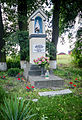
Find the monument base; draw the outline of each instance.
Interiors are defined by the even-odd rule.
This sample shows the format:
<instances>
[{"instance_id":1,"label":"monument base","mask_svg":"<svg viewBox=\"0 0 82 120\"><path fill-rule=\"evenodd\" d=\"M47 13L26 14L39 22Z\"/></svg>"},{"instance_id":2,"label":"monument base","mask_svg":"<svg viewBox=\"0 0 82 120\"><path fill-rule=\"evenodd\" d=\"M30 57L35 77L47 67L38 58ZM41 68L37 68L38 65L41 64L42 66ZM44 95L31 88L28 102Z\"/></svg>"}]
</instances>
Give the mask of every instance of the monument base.
<instances>
[{"instance_id":1,"label":"monument base","mask_svg":"<svg viewBox=\"0 0 82 120\"><path fill-rule=\"evenodd\" d=\"M56 69L57 68L57 64L56 60L50 60L50 68L52 69Z\"/></svg>"},{"instance_id":2,"label":"monument base","mask_svg":"<svg viewBox=\"0 0 82 120\"><path fill-rule=\"evenodd\" d=\"M20 63L21 69L25 69L27 66L28 62L24 60L20 61Z\"/></svg>"},{"instance_id":3,"label":"monument base","mask_svg":"<svg viewBox=\"0 0 82 120\"><path fill-rule=\"evenodd\" d=\"M37 65L29 64L29 72L27 67L27 69L24 69L24 71L25 75L24 73L25 79L26 77L29 82L30 80L31 85L32 85L36 88L56 88L54 89L59 88L57 89L62 88L64 87L64 80L63 79L59 77L54 75L55 74L49 74L49 77L47 77L47 80L45 75L43 76L41 76L41 68Z\"/></svg>"},{"instance_id":4,"label":"monument base","mask_svg":"<svg viewBox=\"0 0 82 120\"><path fill-rule=\"evenodd\" d=\"M0 71L6 71L7 70L7 66L6 62L0 62Z\"/></svg>"},{"instance_id":5,"label":"monument base","mask_svg":"<svg viewBox=\"0 0 82 120\"><path fill-rule=\"evenodd\" d=\"M55 88L60 89L61 87L61 90L64 86L64 80L63 79L59 77L54 75L50 75L48 79L45 79L45 77L37 76L29 76L28 80L30 81L31 85L32 85L36 88L54 88L57 89Z\"/></svg>"}]
</instances>

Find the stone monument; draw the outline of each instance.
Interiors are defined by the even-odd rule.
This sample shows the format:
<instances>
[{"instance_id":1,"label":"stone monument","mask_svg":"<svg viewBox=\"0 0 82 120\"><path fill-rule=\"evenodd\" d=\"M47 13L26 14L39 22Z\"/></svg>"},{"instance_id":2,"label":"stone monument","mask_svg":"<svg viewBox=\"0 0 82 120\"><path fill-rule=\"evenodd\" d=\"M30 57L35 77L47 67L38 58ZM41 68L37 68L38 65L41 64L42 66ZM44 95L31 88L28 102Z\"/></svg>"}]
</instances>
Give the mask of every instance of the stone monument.
<instances>
[{"instance_id":1,"label":"stone monument","mask_svg":"<svg viewBox=\"0 0 82 120\"><path fill-rule=\"evenodd\" d=\"M30 53L30 63L34 64L33 60L38 58L39 57L43 56L44 58L45 56L46 42L45 26L45 24L47 17L39 8L37 11L32 14L28 21L29 23L29 34L30 42L29 40L30 51L29 49Z\"/></svg>"}]
</instances>

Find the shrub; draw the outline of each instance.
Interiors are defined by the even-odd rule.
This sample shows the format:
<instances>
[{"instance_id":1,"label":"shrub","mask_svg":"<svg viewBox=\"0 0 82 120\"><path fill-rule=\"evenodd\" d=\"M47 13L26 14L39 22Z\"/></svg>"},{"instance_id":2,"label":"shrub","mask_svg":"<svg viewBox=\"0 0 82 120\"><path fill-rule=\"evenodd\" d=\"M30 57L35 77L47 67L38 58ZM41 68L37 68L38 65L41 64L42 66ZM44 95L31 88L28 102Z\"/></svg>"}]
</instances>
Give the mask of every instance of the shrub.
<instances>
[{"instance_id":1,"label":"shrub","mask_svg":"<svg viewBox=\"0 0 82 120\"><path fill-rule=\"evenodd\" d=\"M20 59L18 58L14 59L14 58L9 59L11 58L7 59L7 67L8 69L13 68L20 68Z\"/></svg>"},{"instance_id":2,"label":"shrub","mask_svg":"<svg viewBox=\"0 0 82 120\"><path fill-rule=\"evenodd\" d=\"M9 100L5 99L4 101L4 105L1 105L1 112L2 116L4 119L5 120L30 120L31 116L32 117L36 115L34 114L31 115L32 108L30 106L30 100L29 102L23 99L19 100L19 97L18 100L16 96L13 98L12 96L11 99L7 99Z\"/></svg>"},{"instance_id":3,"label":"shrub","mask_svg":"<svg viewBox=\"0 0 82 120\"><path fill-rule=\"evenodd\" d=\"M28 31L19 31L18 33L18 37L20 48L20 56L21 60L25 60L29 61L29 35Z\"/></svg>"},{"instance_id":4,"label":"shrub","mask_svg":"<svg viewBox=\"0 0 82 120\"><path fill-rule=\"evenodd\" d=\"M8 69L8 75L11 76L16 76L20 71L20 69L18 68L12 68Z\"/></svg>"}]
</instances>

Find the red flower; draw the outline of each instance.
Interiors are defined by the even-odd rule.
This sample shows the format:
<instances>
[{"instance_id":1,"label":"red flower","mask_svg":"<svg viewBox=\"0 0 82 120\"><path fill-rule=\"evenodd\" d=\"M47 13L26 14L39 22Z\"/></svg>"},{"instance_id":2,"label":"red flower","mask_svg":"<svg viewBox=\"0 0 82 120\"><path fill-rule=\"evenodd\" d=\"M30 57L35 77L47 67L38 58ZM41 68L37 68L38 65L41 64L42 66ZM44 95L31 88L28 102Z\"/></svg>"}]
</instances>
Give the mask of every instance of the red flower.
<instances>
[{"instance_id":1,"label":"red flower","mask_svg":"<svg viewBox=\"0 0 82 120\"><path fill-rule=\"evenodd\" d=\"M22 79L23 81L23 78Z\"/></svg>"},{"instance_id":2,"label":"red flower","mask_svg":"<svg viewBox=\"0 0 82 120\"><path fill-rule=\"evenodd\" d=\"M75 87L76 87L76 85L72 85Z\"/></svg>"},{"instance_id":3,"label":"red flower","mask_svg":"<svg viewBox=\"0 0 82 120\"><path fill-rule=\"evenodd\" d=\"M78 80L76 77L75 80Z\"/></svg>"},{"instance_id":4,"label":"red flower","mask_svg":"<svg viewBox=\"0 0 82 120\"><path fill-rule=\"evenodd\" d=\"M20 78L17 79L20 80Z\"/></svg>"},{"instance_id":5,"label":"red flower","mask_svg":"<svg viewBox=\"0 0 82 120\"><path fill-rule=\"evenodd\" d=\"M27 86L26 87L27 89L31 89Z\"/></svg>"},{"instance_id":6,"label":"red flower","mask_svg":"<svg viewBox=\"0 0 82 120\"><path fill-rule=\"evenodd\" d=\"M69 82L69 84L73 84L73 82Z\"/></svg>"},{"instance_id":7,"label":"red flower","mask_svg":"<svg viewBox=\"0 0 82 120\"><path fill-rule=\"evenodd\" d=\"M31 87L34 88L34 86Z\"/></svg>"},{"instance_id":8,"label":"red flower","mask_svg":"<svg viewBox=\"0 0 82 120\"><path fill-rule=\"evenodd\" d=\"M0 77L1 79L1 75Z\"/></svg>"},{"instance_id":9,"label":"red flower","mask_svg":"<svg viewBox=\"0 0 82 120\"><path fill-rule=\"evenodd\" d=\"M20 75L20 73L17 74Z\"/></svg>"},{"instance_id":10,"label":"red flower","mask_svg":"<svg viewBox=\"0 0 82 120\"><path fill-rule=\"evenodd\" d=\"M2 77L5 78L5 76Z\"/></svg>"}]
</instances>

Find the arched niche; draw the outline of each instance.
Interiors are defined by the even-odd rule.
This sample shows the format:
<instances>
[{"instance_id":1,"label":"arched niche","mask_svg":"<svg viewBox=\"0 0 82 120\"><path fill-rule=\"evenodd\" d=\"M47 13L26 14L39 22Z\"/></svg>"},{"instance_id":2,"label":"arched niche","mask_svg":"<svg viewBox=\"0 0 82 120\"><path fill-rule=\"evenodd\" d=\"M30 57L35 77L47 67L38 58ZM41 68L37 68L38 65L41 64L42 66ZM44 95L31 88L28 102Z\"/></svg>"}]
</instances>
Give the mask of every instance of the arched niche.
<instances>
[{"instance_id":1,"label":"arched niche","mask_svg":"<svg viewBox=\"0 0 82 120\"><path fill-rule=\"evenodd\" d=\"M35 18L34 31L34 33L42 33L43 32L42 29L42 18L38 16ZM40 31L36 32L36 25L38 21L39 26L39 30Z\"/></svg>"}]
</instances>

